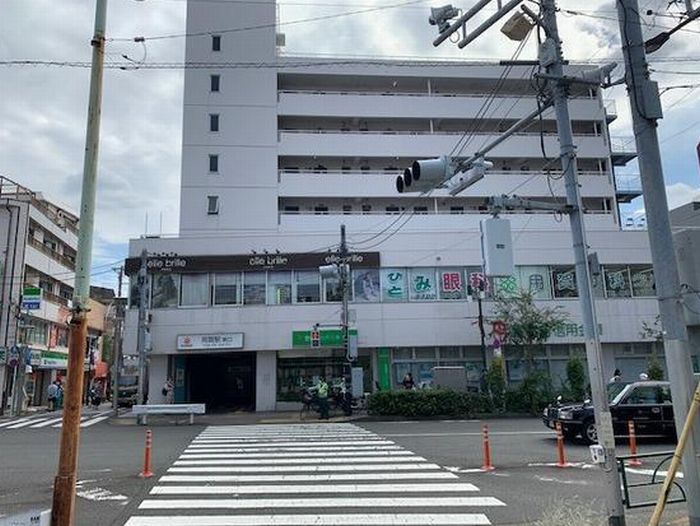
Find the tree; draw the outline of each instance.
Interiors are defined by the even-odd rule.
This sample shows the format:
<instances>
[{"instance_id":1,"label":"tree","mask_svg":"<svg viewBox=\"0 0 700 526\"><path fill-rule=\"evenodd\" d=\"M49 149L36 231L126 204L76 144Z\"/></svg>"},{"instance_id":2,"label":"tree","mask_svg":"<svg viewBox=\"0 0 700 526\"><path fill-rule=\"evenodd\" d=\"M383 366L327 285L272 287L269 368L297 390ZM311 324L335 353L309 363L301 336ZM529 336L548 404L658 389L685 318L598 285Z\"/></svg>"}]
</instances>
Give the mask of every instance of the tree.
<instances>
[{"instance_id":1,"label":"tree","mask_svg":"<svg viewBox=\"0 0 700 526\"><path fill-rule=\"evenodd\" d=\"M584 399L586 394L586 381L585 368L582 360L577 356L571 356L568 361L566 367L567 385L569 398L570 398L574 401L580 401Z\"/></svg>"},{"instance_id":2,"label":"tree","mask_svg":"<svg viewBox=\"0 0 700 526\"><path fill-rule=\"evenodd\" d=\"M505 324L506 332L504 343L508 350L518 350L525 361L527 373L531 371L533 364L533 354L535 350L549 340L553 333L564 325L570 316L560 306L550 307L538 307L534 302L534 297L532 293L525 291L520 291L510 296L497 298L493 312L493 317Z\"/></svg>"},{"instance_id":3,"label":"tree","mask_svg":"<svg viewBox=\"0 0 700 526\"><path fill-rule=\"evenodd\" d=\"M647 365L647 373L650 380L664 380L664 370L656 354L656 343L661 343L663 340L664 332L661 323L660 315L657 315L653 323L651 324L646 321L642 321L642 329L640 332L640 336L645 339L653 339L655 343L652 355L649 359Z\"/></svg>"}]
</instances>

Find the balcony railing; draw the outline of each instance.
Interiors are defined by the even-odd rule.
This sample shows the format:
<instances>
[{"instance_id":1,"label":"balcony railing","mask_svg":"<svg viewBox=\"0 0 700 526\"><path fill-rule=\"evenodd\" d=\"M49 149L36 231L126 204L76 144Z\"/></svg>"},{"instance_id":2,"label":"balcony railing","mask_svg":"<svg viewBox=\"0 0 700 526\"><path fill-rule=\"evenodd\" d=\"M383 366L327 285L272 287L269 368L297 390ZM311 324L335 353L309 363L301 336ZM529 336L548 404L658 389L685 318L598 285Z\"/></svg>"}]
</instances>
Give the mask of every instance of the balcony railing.
<instances>
[{"instance_id":1,"label":"balcony railing","mask_svg":"<svg viewBox=\"0 0 700 526\"><path fill-rule=\"evenodd\" d=\"M610 148L613 153L628 154L636 154L636 147L635 138L632 136L626 136L622 137L610 137Z\"/></svg>"},{"instance_id":2,"label":"balcony railing","mask_svg":"<svg viewBox=\"0 0 700 526\"><path fill-rule=\"evenodd\" d=\"M75 262L73 259L66 256L52 249L33 237L29 237L28 243L31 246L70 269L75 271Z\"/></svg>"},{"instance_id":3,"label":"balcony railing","mask_svg":"<svg viewBox=\"0 0 700 526\"><path fill-rule=\"evenodd\" d=\"M323 95L362 96L367 96L420 97L459 98L473 98L481 100L487 97L483 91L466 92L443 92L437 91L428 92L378 91L324 90L311 89L307 90L297 90L281 89L278 94ZM498 96L504 98L535 99L537 94L508 93L503 93ZM594 100L594 98L583 96L577 97L575 96L571 99L577 99Z\"/></svg>"},{"instance_id":4,"label":"balcony railing","mask_svg":"<svg viewBox=\"0 0 700 526\"><path fill-rule=\"evenodd\" d=\"M461 136L466 133L462 130L395 130L391 129L377 130L309 129L280 129L278 134L310 134L333 135L341 134L346 135L404 135L408 136L425 135L457 135ZM485 136L500 135L503 131L494 130L492 131L482 131L470 132L470 135ZM514 136L539 136L541 132L537 131L513 133ZM601 136L593 132L586 132L574 131L574 136ZM546 136L557 137L557 131L544 131L542 135Z\"/></svg>"},{"instance_id":5,"label":"balcony railing","mask_svg":"<svg viewBox=\"0 0 700 526\"><path fill-rule=\"evenodd\" d=\"M616 188L618 192L641 193L642 191L641 179L639 174L615 174L615 180Z\"/></svg>"},{"instance_id":6,"label":"balcony railing","mask_svg":"<svg viewBox=\"0 0 700 526\"><path fill-rule=\"evenodd\" d=\"M392 169L388 168L379 170L375 169L367 170L348 170L328 169L320 167L315 167L311 168L301 168L295 169L283 168L278 171L280 176L287 175L322 175L335 176L339 175L344 176L389 176L393 177L403 174L404 170L403 168ZM490 170L486 172L486 176L530 176L537 172L545 173L540 170L532 170L528 171L520 170ZM603 176L607 177L608 173L597 171L578 171L578 176Z\"/></svg>"}]
</instances>

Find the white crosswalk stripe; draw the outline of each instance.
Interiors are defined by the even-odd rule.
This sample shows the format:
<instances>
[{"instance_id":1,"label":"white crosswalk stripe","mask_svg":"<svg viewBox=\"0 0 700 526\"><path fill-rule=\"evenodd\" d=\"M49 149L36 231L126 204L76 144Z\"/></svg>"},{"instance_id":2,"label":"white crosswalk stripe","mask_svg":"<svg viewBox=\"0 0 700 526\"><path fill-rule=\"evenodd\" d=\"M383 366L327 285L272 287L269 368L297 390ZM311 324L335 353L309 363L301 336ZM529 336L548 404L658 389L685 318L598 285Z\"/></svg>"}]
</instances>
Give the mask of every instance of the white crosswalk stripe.
<instances>
[{"instance_id":1,"label":"white crosswalk stripe","mask_svg":"<svg viewBox=\"0 0 700 526\"><path fill-rule=\"evenodd\" d=\"M6 432L18 430L33 430L49 428L58 429L62 428L62 416L58 413L48 413L27 417L15 418L0 422L0 432ZM81 416L81 422L80 427L84 428L89 427L108 420L111 416L111 411L103 411L105 412L93 413Z\"/></svg>"},{"instance_id":2,"label":"white crosswalk stripe","mask_svg":"<svg viewBox=\"0 0 700 526\"><path fill-rule=\"evenodd\" d=\"M291 424L287 425L211 426L198 435L158 481L125 526L417 526L432 525L449 526L490 525L487 512L506 505L496 497L480 495L478 487L460 477L382 437L351 424Z\"/></svg>"}]
</instances>

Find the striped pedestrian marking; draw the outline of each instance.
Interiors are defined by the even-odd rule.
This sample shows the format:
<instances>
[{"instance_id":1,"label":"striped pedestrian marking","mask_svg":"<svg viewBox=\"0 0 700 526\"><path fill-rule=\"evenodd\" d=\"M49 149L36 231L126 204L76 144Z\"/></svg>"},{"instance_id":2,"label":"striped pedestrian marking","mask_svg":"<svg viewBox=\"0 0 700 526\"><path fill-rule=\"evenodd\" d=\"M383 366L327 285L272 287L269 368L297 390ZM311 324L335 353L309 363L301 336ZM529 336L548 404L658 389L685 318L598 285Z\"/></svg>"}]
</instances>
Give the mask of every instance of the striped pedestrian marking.
<instances>
[{"instance_id":1,"label":"striped pedestrian marking","mask_svg":"<svg viewBox=\"0 0 700 526\"><path fill-rule=\"evenodd\" d=\"M58 417L56 418L52 418L50 419L37 424L31 425L30 428L42 428L62 421L62 417Z\"/></svg>"},{"instance_id":2,"label":"striped pedestrian marking","mask_svg":"<svg viewBox=\"0 0 700 526\"><path fill-rule=\"evenodd\" d=\"M365 497L361 499L353 498L282 498L268 499L264 498L256 499L160 499L156 500L146 499L139 505L140 509L245 509L292 508L351 508L362 507L373 508L384 507L395 508L418 507L439 507L506 506L503 502L493 497L413 497L409 498L395 497Z\"/></svg>"},{"instance_id":3,"label":"striped pedestrian marking","mask_svg":"<svg viewBox=\"0 0 700 526\"><path fill-rule=\"evenodd\" d=\"M369 525L380 526L479 526L492 524L485 515L476 513L463 513L459 514L339 514L269 515L256 516L238 515L180 516L155 516L131 517L124 526L312 526L365 526Z\"/></svg>"},{"instance_id":4,"label":"striped pedestrian marking","mask_svg":"<svg viewBox=\"0 0 700 526\"><path fill-rule=\"evenodd\" d=\"M31 420L34 417L26 417L18 420L11 420L6 422L0 423L0 428L14 424L17 424Z\"/></svg>"},{"instance_id":5,"label":"striped pedestrian marking","mask_svg":"<svg viewBox=\"0 0 700 526\"><path fill-rule=\"evenodd\" d=\"M42 418L40 419L26 421L22 421L6 427L6 429L10 430L11 429L18 429L24 427L29 426L36 422L42 422L47 419Z\"/></svg>"},{"instance_id":6,"label":"striped pedestrian marking","mask_svg":"<svg viewBox=\"0 0 700 526\"><path fill-rule=\"evenodd\" d=\"M103 416L99 416L95 418L93 418L80 424L80 427L85 428L85 427L89 427L105 420L109 419L111 415L107 415Z\"/></svg>"},{"instance_id":7,"label":"striped pedestrian marking","mask_svg":"<svg viewBox=\"0 0 700 526\"><path fill-rule=\"evenodd\" d=\"M57 429L62 427L63 416L52 414L41 414L13 419L0 423L0 431L5 431L42 429L50 427ZM98 413L85 415L81 416L81 427L89 427L109 419L112 414L111 410Z\"/></svg>"},{"instance_id":8,"label":"striped pedestrian marking","mask_svg":"<svg viewBox=\"0 0 700 526\"><path fill-rule=\"evenodd\" d=\"M335 484L331 485L321 484L311 485L307 484L289 485L243 485L195 486L156 486L149 493L153 495L217 495L224 494L231 495L244 494L248 495L257 494L311 494L334 493L346 494L351 493L417 493L434 492L439 493L462 492L475 492L479 489L471 483L411 483L407 484L393 483L383 484Z\"/></svg>"},{"instance_id":9,"label":"striped pedestrian marking","mask_svg":"<svg viewBox=\"0 0 700 526\"><path fill-rule=\"evenodd\" d=\"M199 482L204 483L227 482L249 483L259 482L328 482L369 480L367 481L390 480L414 480L459 479L458 475L444 471L436 472L407 472L385 473L345 473L323 474L287 475L164 475L159 481L164 482Z\"/></svg>"},{"instance_id":10,"label":"striped pedestrian marking","mask_svg":"<svg viewBox=\"0 0 700 526\"><path fill-rule=\"evenodd\" d=\"M390 458L382 457L333 457L295 458L253 459L213 459L177 460L173 465L180 466L205 466L214 464L222 466L235 465L250 465L273 464L279 466L283 465L302 464L314 464L337 463L343 462L348 464L357 463L366 463L409 462L423 462L427 459L417 456L409 456L405 457L398 456Z\"/></svg>"},{"instance_id":11,"label":"striped pedestrian marking","mask_svg":"<svg viewBox=\"0 0 700 526\"><path fill-rule=\"evenodd\" d=\"M491 525L485 512L507 505L494 496L482 496L475 485L385 438L350 424L303 425L293 425L208 427L193 440L160 478L132 516L125 526L433 526Z\"/></svg>"}]
</instances>

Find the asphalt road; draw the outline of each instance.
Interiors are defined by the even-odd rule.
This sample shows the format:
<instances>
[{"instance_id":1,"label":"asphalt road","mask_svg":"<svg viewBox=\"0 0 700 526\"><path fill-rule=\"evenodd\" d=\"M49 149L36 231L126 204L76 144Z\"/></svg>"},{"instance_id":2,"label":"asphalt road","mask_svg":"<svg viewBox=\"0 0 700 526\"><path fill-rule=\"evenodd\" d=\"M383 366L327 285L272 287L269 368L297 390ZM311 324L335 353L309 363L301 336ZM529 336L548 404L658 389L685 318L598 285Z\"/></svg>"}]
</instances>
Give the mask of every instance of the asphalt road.
<instances>
[{"instance_id":1,"label":"asphalt road","mask_svg":"<svg viewBox=\"0 0 700 526\"><path fill-rule=\"evenodd\" d=\"M588 447L581 444L566 444L567 460L577 466L564 469L553 466L557 459L554 433L544 428L539 419L497 419L489 421L493 459L496 470L490 473L477 471L482 464L480 421L354 422L360 426L458 475L460 482L471 483L479 488L480 494L497 498L506 505L488 509L488 517L493 524L533 524L546 512L559 508L575 508L593 516L603 511L602 477L599 469L590 466ZM154 478L144 480L138 477L143 457L144 428L113 420L100 423L82 431L76 516L76 524L124 525L159 479L206 425L174 425L166 420L160 420L152 424L154 441L153 464ZM43 428L39 429L0 429L0 525L9 523L8 517L32 510L42 510L51 507L52 479L55 474L59 435L59 429ZM673 443L646 440L640 443L640 452L672 450ZM666 515L668 524L681 525L685 506L676 503ZM645 509L627 513L631 525L643 524L650 511ZM629 476L634 483L648 479L643 470L655 467L650 461ZM655 498L655 493L641 491L635 498ZM235 418L225 418L225 424L238 422ZM627 454L627 447L621 446L619 454ZM218 423L209 416L208 423Z\"/></svg>"}]
</instances>

